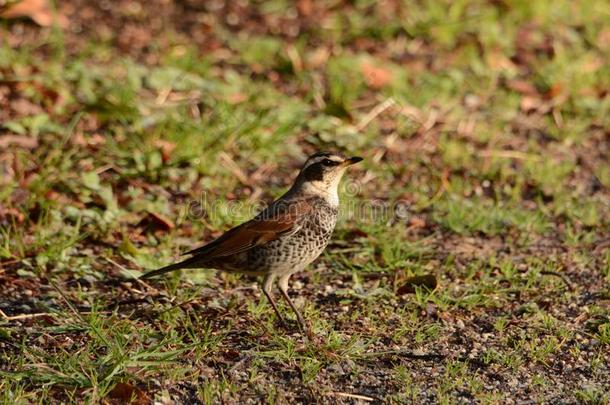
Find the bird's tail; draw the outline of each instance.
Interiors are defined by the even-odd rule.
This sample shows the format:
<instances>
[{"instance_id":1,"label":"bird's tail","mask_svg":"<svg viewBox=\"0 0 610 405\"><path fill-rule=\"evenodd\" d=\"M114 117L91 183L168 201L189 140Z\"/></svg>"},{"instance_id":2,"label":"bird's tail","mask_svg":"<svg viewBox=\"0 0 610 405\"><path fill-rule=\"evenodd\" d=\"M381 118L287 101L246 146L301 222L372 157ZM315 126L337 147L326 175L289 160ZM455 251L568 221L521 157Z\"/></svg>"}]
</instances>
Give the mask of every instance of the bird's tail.
<instances>
[{"instance_id":1,"label":"bird's tail","mask_svg":"<svg viewBox=\"0 0 610 405\"><path fill-rule=\"evenodd\" d=\"M146 279L154 277L173 271L181 269L188 268L197 267L197 262L199 261L197 257L192 257L183 261L166 266L146 273L139 277L141 279Z\"/></svg>"}]
</instances>

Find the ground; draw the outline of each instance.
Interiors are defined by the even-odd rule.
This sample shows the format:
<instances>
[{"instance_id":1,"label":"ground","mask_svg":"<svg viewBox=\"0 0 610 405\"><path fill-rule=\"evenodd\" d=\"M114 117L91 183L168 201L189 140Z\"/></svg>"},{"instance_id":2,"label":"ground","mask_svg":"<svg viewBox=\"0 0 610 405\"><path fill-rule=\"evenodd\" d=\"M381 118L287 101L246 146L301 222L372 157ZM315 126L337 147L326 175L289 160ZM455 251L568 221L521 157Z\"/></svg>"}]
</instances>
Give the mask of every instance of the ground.
<instances>
[{"instance_id":1,"label":"ground","mask_svg":"<svg viewBox=\"0 0 610 405\"><path fill-rule=\"evenodd\" d=\"M62 27L42 27L27 19L0 19L0 398L3 403L153 403L609 403L610 397L610 38L608 1L327 1L99 1L69 0L56 3ZM335 149L366 158L341 185L341 219L327 252L292 282L291 295L309 321L310 335L282 327L252 278L206 271L184 271L146 282L133 279L143 272L168 263L242 221L286 190L308 153Z\"/></svg>"}]
</instances>

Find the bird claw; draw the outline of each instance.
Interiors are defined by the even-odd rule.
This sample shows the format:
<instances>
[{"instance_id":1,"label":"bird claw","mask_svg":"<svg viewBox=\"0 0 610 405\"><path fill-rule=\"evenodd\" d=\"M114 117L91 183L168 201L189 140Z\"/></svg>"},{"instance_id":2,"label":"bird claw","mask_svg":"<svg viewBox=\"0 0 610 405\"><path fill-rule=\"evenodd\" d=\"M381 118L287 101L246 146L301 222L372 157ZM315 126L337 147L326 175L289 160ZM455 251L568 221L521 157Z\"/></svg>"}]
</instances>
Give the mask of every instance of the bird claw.
<instances>
[{"instance_id":1,"label":"bird claw","mask_svg":"<svg viewBox=\"0 0 610 405\"><path fill-rule=\"evenodd\" d=\"M309 339L313 341L315 337L312 327L302 319L292 320L294 319L286 319L282 318L279 318L279 322L284 329L288 332L297 332L305 336Z\"/></svg>"},{"instance_id":2,"label":"bird claw","mask_svg":"<svg viewBox=\"0 0 610 405\"><path fill-rule=\"evenodd\" d=\"M299 322L291 319L285 319L281 318L280 321L281 326L287 331L289 332L300 331L302 327Z\"/></svg>"}]
</instances>

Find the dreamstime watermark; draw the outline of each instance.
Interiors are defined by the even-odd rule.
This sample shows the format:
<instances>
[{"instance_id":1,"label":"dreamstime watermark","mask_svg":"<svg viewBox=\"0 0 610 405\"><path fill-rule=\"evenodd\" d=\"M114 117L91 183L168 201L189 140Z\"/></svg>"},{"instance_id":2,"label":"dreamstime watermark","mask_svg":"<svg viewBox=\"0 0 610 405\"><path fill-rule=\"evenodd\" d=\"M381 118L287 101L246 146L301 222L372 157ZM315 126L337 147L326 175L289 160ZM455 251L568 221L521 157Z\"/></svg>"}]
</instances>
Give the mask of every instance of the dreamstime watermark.
<instances>
[{"instance_id":1,"label":"dreamstime watermark","mask_svg":"<svg viewBox=\"0 0 610 405\"><path fill-rule=\"evenodd\" d=\"M236 224L245 222L257 216L261 220L281 220L290 221L306 212L307 208L302 205L285 202L276 203L272 205L263 201L227 200L210 197L207 193L203 193L198 199L186 201L184 214L188 220L194 221L201 220L214 222L218 220L231 222ZM342 201L338 208L338 222L351 221L366 223L391 224L401 222L408 223L418 215L413 212L411 202L403 199L393 200L362 198L357 197L362 187L356 182L347 182L342 188L341 197Z\"/></svg>"}]
</instances>

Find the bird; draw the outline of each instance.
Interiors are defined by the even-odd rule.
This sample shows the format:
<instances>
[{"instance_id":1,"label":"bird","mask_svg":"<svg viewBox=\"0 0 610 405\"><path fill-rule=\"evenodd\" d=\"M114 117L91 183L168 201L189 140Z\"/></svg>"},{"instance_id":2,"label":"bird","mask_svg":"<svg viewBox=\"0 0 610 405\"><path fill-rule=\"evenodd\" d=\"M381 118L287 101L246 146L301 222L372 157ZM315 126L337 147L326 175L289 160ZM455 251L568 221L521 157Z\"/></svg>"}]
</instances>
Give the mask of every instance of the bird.
<instances>
[{"instance_id":1,"label":"bird","mask_svg":"<svg viewBox=\"0 0 610 405\"><path fill-rule=\"evenodd\" d=\"M289 190L248 221L229 230L216 239L202 246L183 254L191 256L182 261L143 274L140 278L147 279L181 269L205 268L263 277L262 290L281 323L286 327L286 323L277 306L273 296L273 287L276 280L282 296L295 314L300 330L306 329L304 319L288 295L290 277L294 274L302 271L311 263L319 257L329 243L337 221L339 205L338 187L347 168L363 160L358 156L349 157L337 152L318 152L309 156L303 165Z\"/></svg>"}]
</instances>

